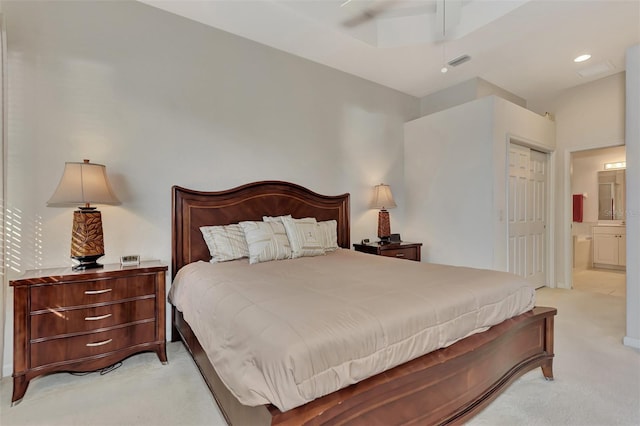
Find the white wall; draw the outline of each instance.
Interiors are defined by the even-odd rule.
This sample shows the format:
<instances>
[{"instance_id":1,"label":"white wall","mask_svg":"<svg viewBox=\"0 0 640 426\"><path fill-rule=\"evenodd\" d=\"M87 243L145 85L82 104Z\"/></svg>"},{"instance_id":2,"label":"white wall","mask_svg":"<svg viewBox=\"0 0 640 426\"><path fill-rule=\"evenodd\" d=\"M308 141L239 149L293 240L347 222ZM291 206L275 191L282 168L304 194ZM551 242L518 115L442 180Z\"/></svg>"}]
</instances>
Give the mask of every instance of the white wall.
<instances>
[{"instance_id":1,"label":"white wall","mask_svg":"<svg viewBox=\"0 0 640 426\"><path fill-rule=\"evenodd\" d=\"M514 104L522 107L527 109L527 101L524 99L510 92L487 81L477 77L477 97L480 98L494 95L506 100Z\"/></svg>"},{"instance_id":2,"label":"white wall","mask_svg":"<svg viewBox=\"0 0 640 426\"><path fill-rule=\"evenodd\" d=\"M375 183L390 183L399 207L391 213L393 232L400 232L404 206L403 175L403 123L418 116L419 100L372 83L132 1L104 2L10 2L2 3L9 43L9 136L7 205L13 224L21 223L8 237L12 239L10 273L14 278L26 269L70 264L69 251L72 209L45 207L62 173L64 162L88 159L106 165L113 187L123 205L101 207L104 225L106 255L103 262L115 262L120 255L134 253L170 262L170 187L175 184L201 190L220 190L257 180L274 179L292 181L324 194L351 193L352 241L375 236L377 212L367 209ZM12 309L7 310L3 374L11 374Z\"/></svg>"},{"instance_id":3,"label":"white wall","mask_svg":"<svg viewBox=\"0 0 640 426\"><path fill-rule=\"evenodd\" d=\"M524 107L528 106L526 100L491 83L480 78L474 78L423 97L420 100L421 117L484 97L493 95L498 96L520 106Z\"/></svg>"},{"instance_id":4,"label":"white wall","mask_svg":"<svg viewBox=\"0 0 640 426\"><path fill-rule=\"evenodd\" d=\"M470 102L408 122L405 126L406 229L410 239L423 242L423 260L431 262L503 270L508 270L507 245L506 177L507 153L509 141L513 139L550 152L555 146L554 123L532 112L496 96L490 96Z\"/></svg>"},{"instance_id":5,"label":"white wall","mask_svg":"<svg viewBox=\"0 0 640 426\"><path fill-rule=\"evenodd\" d=\"M626 284L627 292L626 306L627 324L626 335L624 339L625 344L640 349L640 261L640 221L640 121L637 117L640 117L640 44L629 48L626 55L626 142L627 168L626 172L627 206L627 260L627 280Z\"/></svg>"},{"instance_id":6,"label":"white wall","mask_svg":"<svg viewBox=\"0 0 640 426\"><path fill-rule=\"evenodd\" d=\"M627 230L627 280L626 284L627 292L627 334L624 340L625 344L640 348L640 265L632 259L640 259L640 239L634 236L640 235L640 133L638 117L640 113L640 46L636 45L627 49L626 62L626 73L621 73L573 88L563 92L545 109L555 112L557 124L557 152L556 171L565 183L557 188L556 199L558 210L556 216L559 232L563 236L556 239L557 265L557 281L560 287L570 288L571 279L571 232L570 153L582 150L612 146L625 145L627 166L626 172Z\"/></svg>"},{"instance_id":7,"label":"white wall","mask_svg":"<svg viewBox=\"0 0 640 426\"><path fill-rule=\"evenodd\" d=\"M421 115L424 116L448 109L461 104L469 102L478 98L477 93L477 83L476 79L471 79L466 81L430 94L421 98L420 101Z\"/></svg>"},{"instance_id":8,"label":"white wall","mask_svg":"<svg viewBox=\"0 0 640 426\"><path fill-rule=\"evenodd\" d=\"M614 75L564 91L549 105L547 110L553 111L556 119L556 139L557 143L556 172L559 184L556 191L556 221L557 227L556 250L556 278L559 288L571 288L571 245L572 201L570 186L570 157L572 152L590 149L623 145L625 141L625 73L619 73Z\"/></svg>"},{"instance_id":9,"label":"white wall","mask_svg":"<svg viewBox=\"0 0 640 426\"><path fill-rule=\"evenodd\" d=\"M493 249L478 250L479 246L493 240L493 167L492 162L493 140L493 103L491 98L484 98L442 111L408 122L405 126L405 158L406 210L405 237L409 240L422 242L422 261L479 267L491 267L493 263Z\"/></svg>"}]
</instances>

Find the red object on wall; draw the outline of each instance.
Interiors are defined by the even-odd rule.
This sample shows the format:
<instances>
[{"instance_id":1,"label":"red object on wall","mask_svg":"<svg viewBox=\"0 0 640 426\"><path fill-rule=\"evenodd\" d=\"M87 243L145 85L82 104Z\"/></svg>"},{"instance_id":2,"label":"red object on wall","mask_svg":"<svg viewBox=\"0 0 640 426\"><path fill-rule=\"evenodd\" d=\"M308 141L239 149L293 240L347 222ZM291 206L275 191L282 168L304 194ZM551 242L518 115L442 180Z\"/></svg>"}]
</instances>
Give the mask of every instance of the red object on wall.
<instances>
[{"instance_id":1,"label":"red object on wall","mask_svg":"<svg viewBox=\"0 0 640 426\"><path fill-rule=\"evenodd\" d=\"M576 222L583 222L583 202L584 198L582 194L574 194L573 197L573 221Z\"/></svg>"}]
</instances>

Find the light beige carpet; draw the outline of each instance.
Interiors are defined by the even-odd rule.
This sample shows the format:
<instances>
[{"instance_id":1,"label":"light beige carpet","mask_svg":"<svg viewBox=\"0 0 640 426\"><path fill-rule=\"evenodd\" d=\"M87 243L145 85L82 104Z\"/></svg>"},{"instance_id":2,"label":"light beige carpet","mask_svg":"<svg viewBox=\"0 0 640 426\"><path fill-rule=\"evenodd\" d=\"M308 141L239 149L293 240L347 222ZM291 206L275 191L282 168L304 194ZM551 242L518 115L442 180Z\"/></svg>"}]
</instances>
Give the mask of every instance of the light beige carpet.
<instances>
[{"instance_id":1,"label":"light beige carpet","mask_svg":"<svg viewBox=\"0 0 640 426\"><path fill-rule=\"evenodd\" d=\"M545 288L537 291L537 304L541 306L554 306L559 310L555 320L555 340L554 381L545 383L538 370L531 371L518 380L480 414L470 421L469 425L574 425L579 426L640 425L640 351L621 345L625 332L625 298L588 291L550 289Z\"/></svg>"},{"instance_id":2,"label":"light beige carpet","mask_svg":"<svg viewBox=\"0 0 640 426\"><path fill-rule=\"evenodd\" d=\"M85 376L77 376L66 373L57 373L32 380L22 401L11 408L12 378L3 378L1 384L0 426L19 425L78 426L101 425L147 425L151 426L174 425L226 425L194 363L181 343L168 343L167 349L168 364L162 365L154 353L144 353L127 358L121 367L103 375L95 372Z\"/></svg>"},{"instance_id":3,"label":"light beige carpet","mask_svg":"<svg viewBox=\"0 0 640 426\"><path fill-rule=\"evenodd\" d=\"M624 298L585 291L543 289L538 291L538 305L555 306L559 311L556 321L556 358L554 364L555 382L546 382L537 368L515 382L495 401L471 421L469 425L585 425L640 425L640 352L621 345L624 334ZM12 378L4 378L0 384L0 422L1 426L36 425L67 426L114 425L225 425L223 420L206 386L189 356L180 343L169 343L168 348L169 364L162 366L154 354L140 354L127 359L122 367L102 376L96 373L81 377L60 373L33 379L22 403L10 408Z\"/></svg>"}]
</instances>

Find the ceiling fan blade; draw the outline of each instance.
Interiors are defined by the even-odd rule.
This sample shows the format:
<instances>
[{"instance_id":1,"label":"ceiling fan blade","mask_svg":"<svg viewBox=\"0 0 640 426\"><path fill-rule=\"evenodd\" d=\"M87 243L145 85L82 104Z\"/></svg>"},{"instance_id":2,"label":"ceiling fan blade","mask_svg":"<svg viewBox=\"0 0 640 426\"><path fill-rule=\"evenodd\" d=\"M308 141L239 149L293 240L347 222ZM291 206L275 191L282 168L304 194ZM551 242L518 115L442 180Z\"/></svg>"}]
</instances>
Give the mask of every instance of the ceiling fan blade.
<instances>
[{"instance_id":1,"label":"ceiling fan blade","mask_svg":"<svg viewBox=\"0 0 640 426\"><path fill-rule=\"evenodd\" d=\"M344 21L342 24L344 27L351 28L355 27L374 19L396 3L401 0L384 0L378 2L371 6L366 8L356 15Z\"/></svg>"}]
</instances>

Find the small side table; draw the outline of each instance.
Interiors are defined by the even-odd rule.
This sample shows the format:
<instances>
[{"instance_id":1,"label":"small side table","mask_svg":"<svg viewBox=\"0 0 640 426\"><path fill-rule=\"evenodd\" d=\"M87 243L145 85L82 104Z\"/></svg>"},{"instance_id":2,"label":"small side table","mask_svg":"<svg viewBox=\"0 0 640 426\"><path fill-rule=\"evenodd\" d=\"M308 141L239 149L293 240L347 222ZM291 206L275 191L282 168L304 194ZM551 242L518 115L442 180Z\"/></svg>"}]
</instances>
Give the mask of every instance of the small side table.
<instances>
[{"instance_id":1,"label":"small side table","mask_svg":"<svg viewBox=\"0 0 640 426\"><path fill-rule=\"evenodd\" d=\"M421 249L422 243L408 242L386 243L373 242L375 243L357 244L353 244L355 251L377 255L417 261L421 261Z\"/></svg>"}]
</instances>

